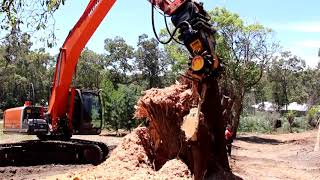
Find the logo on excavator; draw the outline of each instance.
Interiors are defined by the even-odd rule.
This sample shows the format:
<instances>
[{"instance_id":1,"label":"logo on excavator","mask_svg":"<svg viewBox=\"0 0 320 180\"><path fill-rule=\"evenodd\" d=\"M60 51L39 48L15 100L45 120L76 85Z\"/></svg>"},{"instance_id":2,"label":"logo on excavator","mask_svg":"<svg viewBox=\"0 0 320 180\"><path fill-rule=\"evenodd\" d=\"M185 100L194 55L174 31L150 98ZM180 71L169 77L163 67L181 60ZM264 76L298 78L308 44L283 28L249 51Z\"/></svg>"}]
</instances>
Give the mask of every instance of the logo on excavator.
<instances>
[{"instance_id":1,"label":"logo on excavator","mask_svg":"<svg viewBox=\"0 0 320 180\"><path fill-rule=\"evenodd\" d=\"M195 54L201 52L203 49L201 41L198 39L196 40L191 43L190 42L190 46Z\"/></svg>"},{"instance_id":2,"label":"logo on excavator","mask_svg":"<svg viewBox=\"0 0 320 180\"><path fill-rule=\"evenodd\" d=\"M97 0L95 4L91 10L90 11L88 15L89 16L91 16L94 11L95 11L99 4L100 4L101 0Z\"/></svg>"}]
</instances>

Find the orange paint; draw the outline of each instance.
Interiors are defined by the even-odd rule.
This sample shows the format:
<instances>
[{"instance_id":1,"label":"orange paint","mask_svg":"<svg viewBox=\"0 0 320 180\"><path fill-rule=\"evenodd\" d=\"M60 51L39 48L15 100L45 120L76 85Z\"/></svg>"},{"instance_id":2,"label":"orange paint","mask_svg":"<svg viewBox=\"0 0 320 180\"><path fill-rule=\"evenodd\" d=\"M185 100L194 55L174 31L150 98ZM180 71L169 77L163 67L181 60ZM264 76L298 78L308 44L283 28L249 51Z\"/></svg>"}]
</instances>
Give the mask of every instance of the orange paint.
<instances>
[{"instance_id":1,"label":"orange paint","mask_svg":"<svg viewBox=\"0 0 320 180\"><path fill-rule=\"evenodd\" d=\"M7 109L8 110L4 111L4 129L21 129L22 127L22 123L21 125L22 120L21 120L24 107L19 107L15 108Z\"/></svg>"}]
</instances>

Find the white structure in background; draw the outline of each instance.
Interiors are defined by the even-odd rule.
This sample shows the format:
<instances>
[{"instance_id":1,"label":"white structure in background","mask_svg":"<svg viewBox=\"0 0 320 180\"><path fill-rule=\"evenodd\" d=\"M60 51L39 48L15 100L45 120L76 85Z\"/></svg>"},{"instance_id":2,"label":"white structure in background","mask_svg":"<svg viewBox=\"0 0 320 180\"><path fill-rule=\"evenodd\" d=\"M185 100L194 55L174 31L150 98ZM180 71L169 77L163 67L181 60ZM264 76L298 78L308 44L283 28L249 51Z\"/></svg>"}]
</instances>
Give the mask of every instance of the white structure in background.
<instances>
[{"instance_id":1,"label":"white structure in background","mask_svg":"<svg viewBox=\"0 0 320 180\"><path fill-rule=\"evenodd\" d=\"M287 110L285 106L280 109L284 111L286 110L291 111L297 111L304 112L308 111L308 105L306 104L299 104L296 102L292 102L294 103L290 103L287 107Z\"/></svg>"},{"instance_id":2,"label":"white structure in background","mask_svg":"<svg viewBox=\"0 0 320 180\"><path fill-rule=\"evenodd\" d=\"M277 106L274 104L270 102L262 102L255 105L252 105L252 107L256 110L260 111L264 111L273 112L277 110Z\"/></svg>"},{"instance_id":3,"label":"white structure in background","mask_svg":"<svg viewBox=\"0 0 320 180\"><path fill-rule=\"evenodd\" d=\"M252 105L252 107L256 110L260 111L264 111L273 112L277 110L277 105L270 102L262 102L264 103L259 103L255 105ZM285 106L279 109L282 111L287 111L285 110L291 111L295 111L304 112L308 111L308 105L306 104L298 104L297 102L293 102L288 105L287 108L287 110Z\"/></svg>"}]
</instances>

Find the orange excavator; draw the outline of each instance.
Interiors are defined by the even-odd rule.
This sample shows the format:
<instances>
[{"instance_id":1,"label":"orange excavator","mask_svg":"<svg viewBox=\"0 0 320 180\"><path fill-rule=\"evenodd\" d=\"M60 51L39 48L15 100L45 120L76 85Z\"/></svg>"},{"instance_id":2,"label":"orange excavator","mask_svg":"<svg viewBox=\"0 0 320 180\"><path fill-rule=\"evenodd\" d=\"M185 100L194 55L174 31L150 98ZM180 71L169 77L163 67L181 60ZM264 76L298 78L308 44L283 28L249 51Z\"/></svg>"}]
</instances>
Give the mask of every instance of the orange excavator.
<instances>
[{"instance_id":1,"label":"orange excavator","mask_svg":"<svg viewBox=\"0 0 320 180\"><path fill-rule=\"evenodd\" d=\"M108 154L108 147L103 143L71 139L72 134L100 134L103 117L103 110L99 91L90 91L78 89L71 87L72 80L81 52L97 28L114 4L116 0L90 0L89 4L80 18L69 34L60 50L57 60L52 89L48 108L41 106L35 106L28 102L22 107L9 109L4 112L4 132L9 133L24 133L37 135L40 141L32 141L0 145L0 165L17 164L21 164L33 162L37 164L42 162L65 163L75 162L96 164L102 161ZM204 9L203 4L192 0L149 0L152 6L152 23L156 38L163 44L169 43L173 40L180 44L184 44L190 53L190 67L188 71L188 77L198 82L202 82L204 79L216 76L219 72L220 64L215 53L215 43L214 34L215 32L210 23L210 17ZM154 22L154 11L156 8L161 10L166 17L170 16L175 29L171 33L167 25L168 34L170 38L164 42L160 40L155 31ZM38 159L40 153L51 155Z\"/></svg>"}]
</instances>

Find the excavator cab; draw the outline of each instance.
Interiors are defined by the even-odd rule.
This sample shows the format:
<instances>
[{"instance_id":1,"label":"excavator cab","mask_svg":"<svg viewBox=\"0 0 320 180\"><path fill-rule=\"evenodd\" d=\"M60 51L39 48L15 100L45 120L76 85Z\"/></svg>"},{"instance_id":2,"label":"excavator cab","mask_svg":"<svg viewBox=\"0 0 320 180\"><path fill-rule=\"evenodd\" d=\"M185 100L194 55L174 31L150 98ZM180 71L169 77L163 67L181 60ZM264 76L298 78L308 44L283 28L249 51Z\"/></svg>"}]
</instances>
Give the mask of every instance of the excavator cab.
<instances>
[{"instance_id":1,"label":"excavator cab","mask_svg":"<svg viewBox=\"0 0 320 180\"><path fill-rule=\"evenodd\" d=\"M101 98L100 93L100 91L88 91L84 90L76 89L76 93L74 99L73 113L72 118L73 134L84 135L97 135L101 133L102 124L103 120L103 111Z\"/></svg>"}]
</instances>

